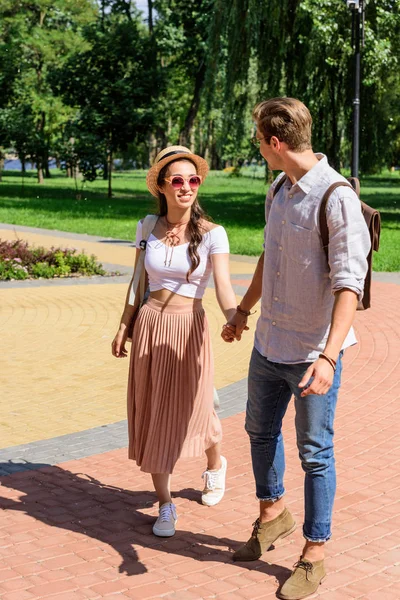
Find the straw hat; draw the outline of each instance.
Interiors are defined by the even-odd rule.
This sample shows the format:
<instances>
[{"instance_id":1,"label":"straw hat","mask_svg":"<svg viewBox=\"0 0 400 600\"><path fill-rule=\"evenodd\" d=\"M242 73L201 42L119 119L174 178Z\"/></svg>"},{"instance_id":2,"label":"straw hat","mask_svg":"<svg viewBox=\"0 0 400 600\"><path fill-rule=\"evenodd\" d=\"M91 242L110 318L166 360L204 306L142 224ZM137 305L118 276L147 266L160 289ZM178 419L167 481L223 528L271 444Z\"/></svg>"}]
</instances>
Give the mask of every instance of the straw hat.
<instances>
[{"instance_id":1,"label":"straw hat","mask_svg":"<svg viewBox=\"0 0 400 600\"><path fill-rule=\"evenodd\" d=\"M181 146L169 146L161 151L156 157L153 165L148 171L146 179L147 186L151 194L156 197L158 196L158 190L157 181L160 170L170 162L179 159L188 159L194 163L196 167L197 174L201 176L203 181L206 178L209 168L206 160L191 152L188 148Z\"/></svg>"}]
</instances>

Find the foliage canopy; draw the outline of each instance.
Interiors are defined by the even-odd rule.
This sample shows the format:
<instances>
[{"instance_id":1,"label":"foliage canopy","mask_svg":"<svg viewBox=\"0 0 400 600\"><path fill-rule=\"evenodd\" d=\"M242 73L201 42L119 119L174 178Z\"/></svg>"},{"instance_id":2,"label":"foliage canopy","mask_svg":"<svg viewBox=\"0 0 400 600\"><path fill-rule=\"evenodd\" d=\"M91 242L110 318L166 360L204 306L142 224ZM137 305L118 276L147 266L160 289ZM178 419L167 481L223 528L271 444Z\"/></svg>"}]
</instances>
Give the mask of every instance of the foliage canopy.
<instances>
[{"instance_id":1,"label":"foliage canopy","mask_svg":"<svg viewBox=\"0 0 400 600\"><path fill-rule=\"evenodd\" d=\"M254 104L265 97L286 95L298 97L310 107L314 121L314 147L326 153L336 169L349 164L352 114L353 58L351 16L344 0L148 0L148 13L146 21L130 0L0 0L0 151L15 149L24 166L28 159L36 163L39 183L51 174L48 168L49 157L55 158L72 175L80 172L86 180L92 180L100 174L109 179L109 192L111 196L111 174L116 156L125 163L145 168L160 149L168 144L183 143L208 159L214 169L260 158L248 142L252 130L251 111ZM360 169L365 173L400 163L400 0L369 0L366 7L365 44L362 53L361 143Z\"/></svg>"}]
</instances>

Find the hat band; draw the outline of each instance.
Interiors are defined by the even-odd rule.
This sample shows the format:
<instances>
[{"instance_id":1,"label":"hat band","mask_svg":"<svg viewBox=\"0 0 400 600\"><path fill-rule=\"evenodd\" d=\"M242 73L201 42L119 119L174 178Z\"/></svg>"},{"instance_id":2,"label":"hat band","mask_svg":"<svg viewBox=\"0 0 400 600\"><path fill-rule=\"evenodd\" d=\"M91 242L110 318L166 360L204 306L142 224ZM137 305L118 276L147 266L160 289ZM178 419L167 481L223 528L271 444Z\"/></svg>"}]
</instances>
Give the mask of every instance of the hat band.
<instances>
[{"instance_id":1,"label":"hat band","mask_svg":"<svg viewBox=\"0 0 400 600\"><path fill-rule=\"evenodd\" d=\"M158 162L159 162L164 159L173 155L180 154L192 154L189 152L185 152L187 151L178 150L180 151L172 151L164 155Z\"/></svg>"}]
</instances>

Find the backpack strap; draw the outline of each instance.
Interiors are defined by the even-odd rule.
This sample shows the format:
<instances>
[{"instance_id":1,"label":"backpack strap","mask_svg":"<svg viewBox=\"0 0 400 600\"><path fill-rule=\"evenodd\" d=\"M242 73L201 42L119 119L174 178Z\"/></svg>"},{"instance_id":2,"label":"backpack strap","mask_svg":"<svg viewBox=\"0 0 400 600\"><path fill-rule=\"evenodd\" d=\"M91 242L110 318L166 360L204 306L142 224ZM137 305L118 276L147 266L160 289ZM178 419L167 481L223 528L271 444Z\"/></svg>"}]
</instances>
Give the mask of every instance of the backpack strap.
<instances>
[{"instance_id":1,"label":"backpack strap","mask_svg":"<svg viewBox=\"0 0 400 600\"><path fill-rule=\"evenodd\" d=\"M134 305L136 295L139 290L140 303L142 302L145 294L145 282L146 274L144 264L146 248L148 239L154 228L158 220L158 215L147 215L144 220L142 226L142 239L140 243L140 249L141 251L135 266L133 277L131 283L129 298L129 304Z\"/></svg>"},{"instance_id":2,"label":"backpack strap","mask_svg":"<svg viewBox=\"0 0 400 600\"><path fill-rule=\"evenodd\" d=\"M273 198L274 198L286 181L287 177L287 175L284 175L277 183L273 191Z\"/></svg>"},{"instance_id":3,"label":"backpack strap","mask_svg":"<svg viewBox=\"0 0 400 600\"><path fill-rule=\"evenodd\" d=\"M144 220L142 226L142 233L144 241L147 241L155 226L160 216L156 215L147 215Z\"/></svg>"},{"instance_id":4,"label":"backpack strap","mask_svg":"<svg viewBox=\"0 0 400 600\"><path fill-rule=\"evenodd\" d=\"M142 266L140 278L140 290L139 288L140 296L140 300L142 303L145 293L145 284L146 274L144 266L144 262L147 244L148 239L154 228L158 220L158 215L147 215L144 220L142 227L142 231L141 252L140 256L142 259ZM144 245L144 249L142 246L142 243Z\"/></svg>"},{"instance_id":5,"label":"backpack strap","mask_svg":"<svg viewBox=\"0 0 400 600\"><path fill-rule=\"evenodd\" d=\"M323 197L320 205L319 216L320 236L321 234L323 248L329 265L329 231L327 222L326 209L329 198L333 191L339 187L349 187L355 191L351 183L340 181L339 182L333 183L326 191Z\"/></svg>"},{"instance_id":6,"label":"backpack strap","mask_svg":"<svg viewBox=\"0 0 400 600\"><path fill-rule=\"evenodd\" d=\"M360 196L360 182L358 178L354 177L351 177L347 178L347 180L351 185L356 193L359 198Z\"/></svg>"}]
</instances>

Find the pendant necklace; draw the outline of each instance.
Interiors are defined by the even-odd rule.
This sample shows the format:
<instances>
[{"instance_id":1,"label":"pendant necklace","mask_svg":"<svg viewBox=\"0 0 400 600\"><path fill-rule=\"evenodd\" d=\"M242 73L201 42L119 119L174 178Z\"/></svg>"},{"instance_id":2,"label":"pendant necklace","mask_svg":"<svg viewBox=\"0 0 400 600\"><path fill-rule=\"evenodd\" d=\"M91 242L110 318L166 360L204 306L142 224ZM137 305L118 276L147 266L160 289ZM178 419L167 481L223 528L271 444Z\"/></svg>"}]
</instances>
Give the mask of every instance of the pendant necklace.
<instances>
[{"instance_id":1,"label":"pendant necklace","mask_svg":"<svg viewBox=\"0 0 400 600\"><path fill-rule=\"evenodd\" d=\"M173 223L175 224L169 222L166 216L164 216L167 225L167 229L165 235L166 240L165 249L165 255L164 266L170 267L175 246L179 245L180 241L180 237L181 229L188 224L189 220L188 221ZM178 231L174 231L175 228Z\"/></svg>"}]
</instances>

